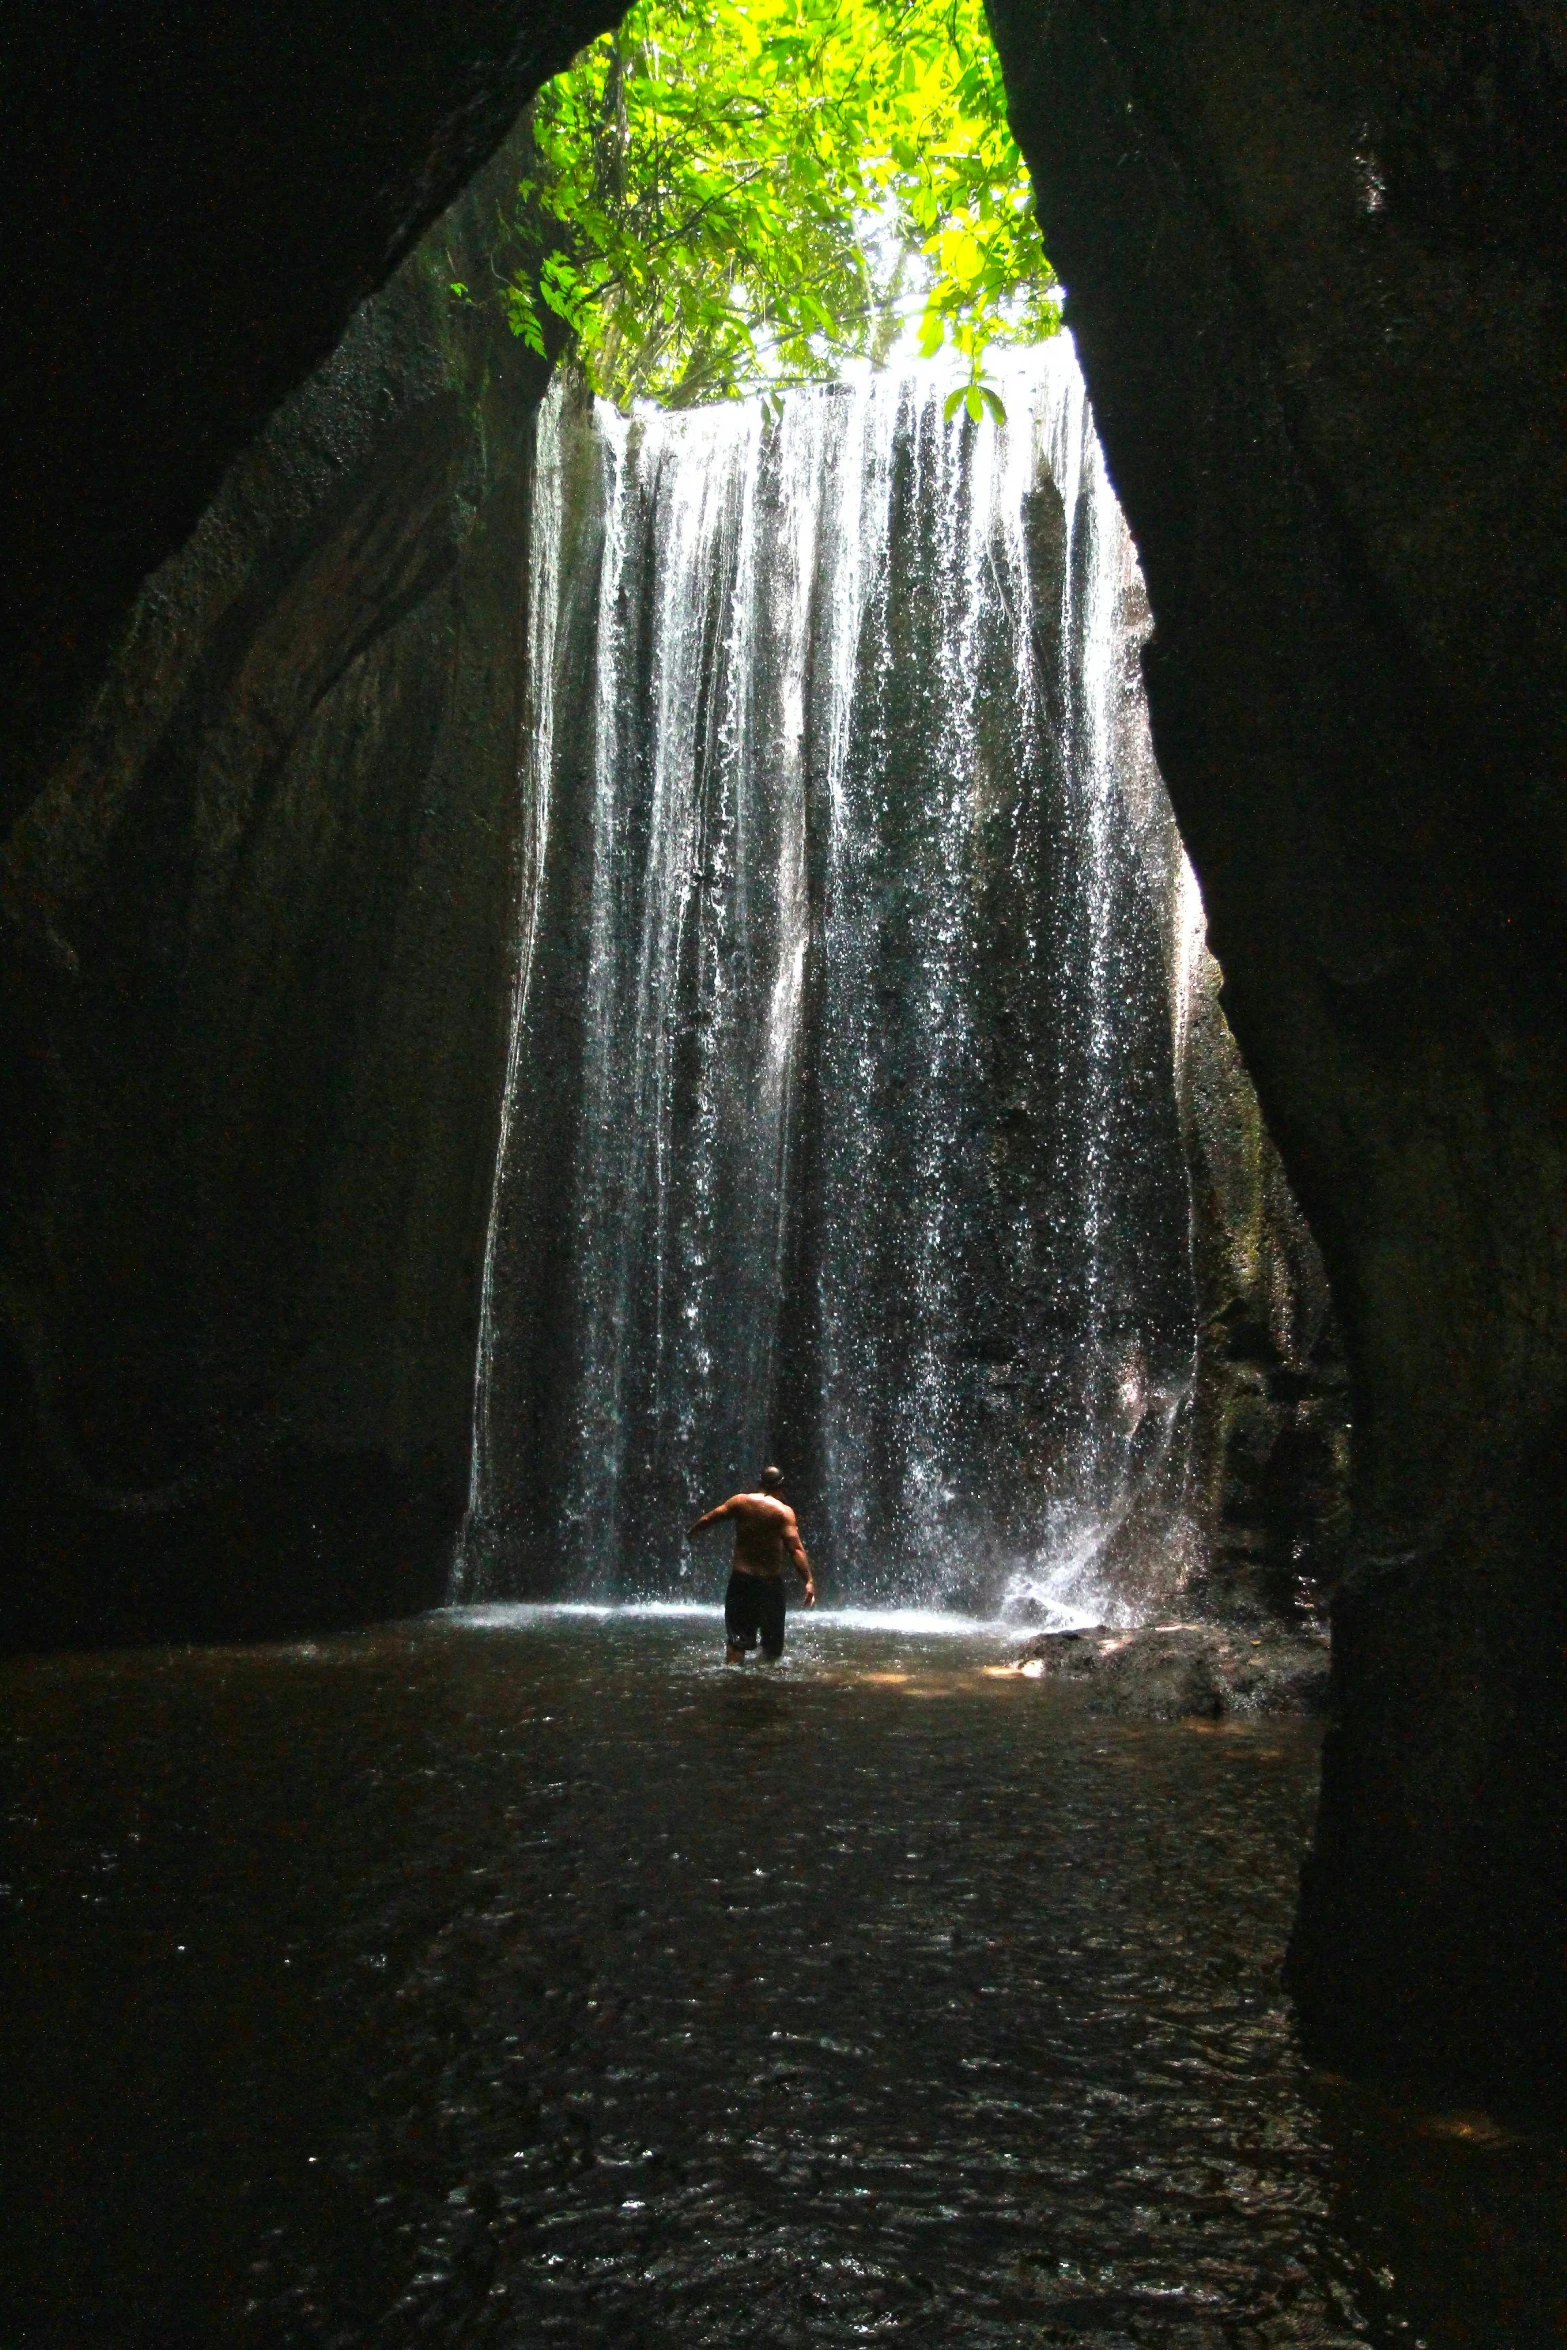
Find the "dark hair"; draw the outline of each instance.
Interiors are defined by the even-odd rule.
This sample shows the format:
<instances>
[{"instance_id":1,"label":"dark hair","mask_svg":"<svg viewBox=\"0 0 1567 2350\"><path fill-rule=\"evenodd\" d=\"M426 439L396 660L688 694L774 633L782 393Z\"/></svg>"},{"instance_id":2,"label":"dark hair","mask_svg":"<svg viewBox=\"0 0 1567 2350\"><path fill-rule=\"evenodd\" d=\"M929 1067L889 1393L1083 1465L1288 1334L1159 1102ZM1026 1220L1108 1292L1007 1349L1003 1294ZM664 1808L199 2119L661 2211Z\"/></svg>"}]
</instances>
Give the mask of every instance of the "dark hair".
<instances>
[{"instance_id":1,"label":"dark hair","mask_svg":"<svg viewBox=\"0 0 1567 2350\"><path fill-rule=\"evenodd\" d=\"M780 1489L784 1482L782 1472L775 1466L769 1465L762 1470L759 1481L759 1486L762 1491L771 1492Z\"/></svg>"}]
</instances>

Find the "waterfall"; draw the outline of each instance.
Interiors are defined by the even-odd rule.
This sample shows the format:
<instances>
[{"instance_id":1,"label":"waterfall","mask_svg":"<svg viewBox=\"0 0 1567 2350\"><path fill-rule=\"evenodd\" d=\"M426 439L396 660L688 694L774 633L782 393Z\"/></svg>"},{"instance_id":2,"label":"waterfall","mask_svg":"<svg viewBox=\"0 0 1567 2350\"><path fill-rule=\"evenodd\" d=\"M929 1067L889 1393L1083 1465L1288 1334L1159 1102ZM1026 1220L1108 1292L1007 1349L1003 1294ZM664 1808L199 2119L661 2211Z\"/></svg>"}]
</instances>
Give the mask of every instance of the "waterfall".
<instances>
[{"instance_id":1,"label":"waterfall","mask_svg":"<svg viewBox=\"0 0 1567 2350\"><path fill-rule=\"evenodd\" d=\"M468 1550L484 1522L485 1498L497 1485L494 1365L497 1334L496 1267L502 1193L512 1156L512 1125L518 1094L521 1055L528 1035L528 1003L538 928L553 779L556 702L554 690L556 635L561 605L562 516L561 403L551 398L540 410L533 470L523 707L517 914L508 1038L495 1170L483 1265L475 1383L468 1505L453 1580L465 1584L477 1563Z\"/></svg>"},{"instance_id":2,"label":"waterfall","mask_svg":"<svg viewBox=\"0 0 1567 2350\"><path fill-rule=\"evenodd\" d=\"M916 366L708 411L618 415L560 382L540 419L528 636L533 745L527 770L512 1043L485 1277L464 1594L678 1593L689 1517L779 1456L816 1558L842 1596L1044 1607L1114 1604L1113 1585L1167 1579L1180 1541L1181 1448L1195 1337L1189 1195L1175 1091L1192 886L1149 752L1136 663L1142 591L1067 339L1004 361L1005 425L942 416L950 379Z\"/></svg>"}]
</instances>

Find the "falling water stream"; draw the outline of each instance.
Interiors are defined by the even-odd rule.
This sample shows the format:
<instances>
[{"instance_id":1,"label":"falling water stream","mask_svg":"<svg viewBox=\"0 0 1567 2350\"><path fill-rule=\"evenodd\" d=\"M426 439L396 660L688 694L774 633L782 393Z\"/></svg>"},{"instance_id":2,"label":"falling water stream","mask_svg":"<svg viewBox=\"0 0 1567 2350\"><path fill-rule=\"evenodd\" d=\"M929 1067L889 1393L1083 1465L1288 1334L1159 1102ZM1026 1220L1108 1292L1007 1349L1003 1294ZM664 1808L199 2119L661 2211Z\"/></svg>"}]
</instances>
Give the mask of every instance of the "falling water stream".
<instances>
[{"instance_id":1,"label":"falling water stream","mask_svg":"<svg viewBox=\"0 0 1567 2350\"><path fill-rule=\"evenodd\" d=\"M562 383L539 422L528 632L534 751L526 774L514 1028L488 1261L463 1596L666 1595L681 1586L689 1516L778 1453L839 1596L1001 1606L1081 1599L1115 1532L1149 1503L1167 1560L1180 1556L1184 1418L1195 1338L1187 1181L1175 1097L1184 862L1151 760L1137 676L1141 586L1066 340L1008 361L1005 425L944 417L946 380L916 367L703 412L620 416Z\"/></svg>"}]
</instances>

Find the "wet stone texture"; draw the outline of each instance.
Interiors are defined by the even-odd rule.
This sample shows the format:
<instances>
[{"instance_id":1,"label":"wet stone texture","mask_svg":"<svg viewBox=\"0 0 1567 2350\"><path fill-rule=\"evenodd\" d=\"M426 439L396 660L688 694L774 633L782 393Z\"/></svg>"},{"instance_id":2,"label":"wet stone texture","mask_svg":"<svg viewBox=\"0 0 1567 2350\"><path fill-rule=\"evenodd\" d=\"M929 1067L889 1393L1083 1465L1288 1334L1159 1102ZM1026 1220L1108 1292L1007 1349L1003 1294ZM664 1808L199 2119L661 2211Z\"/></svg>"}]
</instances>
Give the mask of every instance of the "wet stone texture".
<instances>
[{"instance_id":1,"label":"wet stone texture","mask_svg":"<svg viewBox=\"0 0 1567 2350\"><path fill-rule=\"evenodd\" d=\"M1058 1677L1087 1690L1094 1710L1151 1720L1243 1718L1320 1715L1327 1710L1330 1680L1328 1641L1325 1632L1193 1621L1116 1630L1105 1627L1041 1633L1027 1641L1008 1667L1028 1678Z\"/></svg>"},{"instance_id":2,"label":"wet stone texture","mask_svg":"<svg viewBox=\"0 0 1567 2350\"><path fill-rule=\"evenodd\" d=\"M794 1620L777 1674L724 1672L716 1613L631 1617L497 1609L314 1647L67 1658L6 1669L4 1999L8 2030L0 2339L35 2345L678 2344L1226 2345L1542 2345L1560 2337L1562 2162L1469 2116L1422 2123L1306 2072L1276 1980L1314 1778L1316 1735L1306 1723L1132 1725L1095 1718L1068 1687L1007 1672L1001 1639Z\"/></svg>"},{"instance_id":3,"label":"wet stone texture","mask_svg":"<svg viewBox=\"0 0 1567 2350\"><path fill-rule=\"evenodd\" d=\"M1319 2052L1356 2067L1421 2068L1454 2095L1560 2103L1567 2030L1567 1721L1561 1528L1567 1495L1567 1008L1562 959L1567 743L1567 443L1562 434L1567 58L1559 11L1459 0L1440 8L1302 0L1284 10L1228 0L994 0L1009 101L1116 489L1136 541L1156 626L1144 660L1152 735L1225 975L1224 1008L1328 1271L1353 1381L1354 1525L1324 1510L1316 1559L1274 1536L1276 1500L1327 1488L1345 1400L1318 1348L1289 1361L1282 1456L1262 1444L1233 1491L1236 1564L1335 1581L1335 1716L1290 1982ZM1254 1428L1267 1373L1233 1382L1239 1434Z\"/></svg>"}]
</instances>

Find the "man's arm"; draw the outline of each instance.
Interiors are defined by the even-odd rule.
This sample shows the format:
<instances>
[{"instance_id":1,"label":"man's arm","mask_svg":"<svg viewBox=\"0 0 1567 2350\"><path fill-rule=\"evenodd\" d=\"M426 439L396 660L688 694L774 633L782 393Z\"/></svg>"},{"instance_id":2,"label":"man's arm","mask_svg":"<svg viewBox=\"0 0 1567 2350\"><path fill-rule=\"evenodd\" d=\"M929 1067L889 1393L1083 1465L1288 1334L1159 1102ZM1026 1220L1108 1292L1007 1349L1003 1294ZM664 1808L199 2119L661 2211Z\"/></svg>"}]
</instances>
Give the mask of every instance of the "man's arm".
<instances>
[{"instance_id":1,"label":"man's arm","mask_svg":"<svg viewBox=\"0 0 1567 2350\"><path fill-rule=\"evenodd\" d=\"M815 1605L816 1589L808 1556L798 1529L797 1519L791 1509L784 1527L784 1541L794 1560L796 1569L804 1581L806 1604Z\"/></svg>"},{"instance_id":2,"label":"man's arm","mask_svg":"<svg viewBox=\"0 0 1567 2350\"><path fill-rule=\"evenodd\" d=\"M734 1496L701 1516L688 1530L688 1539L734 1513Z\"/></svg>"}]
</instances>

